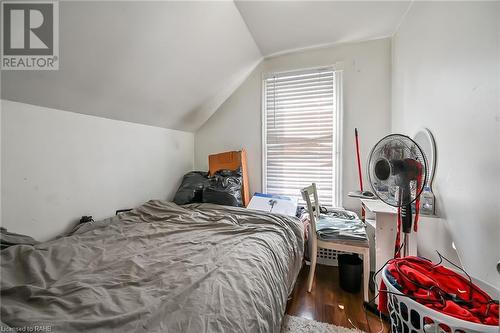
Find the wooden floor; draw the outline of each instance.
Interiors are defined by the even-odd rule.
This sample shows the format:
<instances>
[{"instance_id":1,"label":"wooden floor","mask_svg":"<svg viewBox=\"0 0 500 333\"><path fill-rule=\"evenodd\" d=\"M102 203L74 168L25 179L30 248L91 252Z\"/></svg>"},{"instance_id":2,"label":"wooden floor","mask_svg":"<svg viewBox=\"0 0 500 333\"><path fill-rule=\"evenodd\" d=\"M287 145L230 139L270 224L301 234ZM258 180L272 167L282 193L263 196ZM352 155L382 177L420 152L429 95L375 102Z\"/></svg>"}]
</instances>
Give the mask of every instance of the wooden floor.
<instances>
[{"instance_id":1,"label":"wooden floor","mask_svg":"<svg viewBox=\"0 0 500 333\"><path fill-rule=\"evenodd\" d=\"M304 265L299 275L293 292L288 302L286 312L287 314L345 327L351 328L355 327L363 331L376 333L381 332L389 332L389 325L385 322L381 323L380 319L376 316L369 312L365 312L363 305L363 297L362 290L356 294L347 293L340 288L338 276L338 269L334 267L321 265L317 265L315 278L311 294L307 292L307 277L309 270L309 266Z\"/></svg>"}]
</instances>

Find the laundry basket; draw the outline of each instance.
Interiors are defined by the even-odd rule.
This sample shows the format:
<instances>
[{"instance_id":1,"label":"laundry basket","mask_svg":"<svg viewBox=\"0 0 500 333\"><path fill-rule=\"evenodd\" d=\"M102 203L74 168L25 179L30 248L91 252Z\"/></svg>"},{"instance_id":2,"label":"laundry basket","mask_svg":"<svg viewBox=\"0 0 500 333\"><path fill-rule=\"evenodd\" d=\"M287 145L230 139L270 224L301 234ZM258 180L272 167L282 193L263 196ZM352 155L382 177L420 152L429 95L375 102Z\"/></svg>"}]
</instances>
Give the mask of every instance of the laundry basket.
<instances>
[{"instance_id":1,"label":"laundry basket","mask_svg":"<svg viewBox=\"0 0 500 333\"><path fill-rule=\"evenodd\" d=\"M499 327L491 325L478 324L452 317L427 307L407 297L396 295L402 292L392 285L387 276L389 272L386 266L383 271L382 278L387 288L388 307L391 324L391 332L394 333L499 333ZM499 290L489 284L473 278L474 283L490 295L495 298L499 296Z\"/></svg>"}]
</instances>

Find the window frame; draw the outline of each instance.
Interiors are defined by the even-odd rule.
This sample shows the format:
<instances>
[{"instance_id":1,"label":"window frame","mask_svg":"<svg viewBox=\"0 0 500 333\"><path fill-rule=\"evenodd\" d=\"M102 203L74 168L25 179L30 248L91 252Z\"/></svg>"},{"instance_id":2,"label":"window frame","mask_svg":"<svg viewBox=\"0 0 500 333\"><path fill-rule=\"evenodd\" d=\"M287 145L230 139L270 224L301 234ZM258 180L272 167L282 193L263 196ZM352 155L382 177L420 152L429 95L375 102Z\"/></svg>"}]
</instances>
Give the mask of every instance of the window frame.
<instances>
[{"instance_id":1,"label":"window frame","mask_svg":"<svg viewBox=\"0 0 500 333\"><path fill-rule=\"evenodd\" d=\"M343 74L342 63L336 63L335 65L307 68L277 72L273 72L263 73L261 80L262 85L261 90L261 138L262 160L261 170L262 178L261 184L263 193L267 193L267 129L266 125L267 115L266 89L267 85L266 80L276 75L294 75L316 71L333 71L335 74L334 84L335 82L335 102L333 134L334 140L332 155L335 159L332 164L333 182L332 186L333 192L333 207L342 207L343 201L342 195L343 193L342 174L343 148ZM332 205L323 203L323 205L330 208ZM299 192L296 196L300 197Z\"/></svg>"}]
</instances>

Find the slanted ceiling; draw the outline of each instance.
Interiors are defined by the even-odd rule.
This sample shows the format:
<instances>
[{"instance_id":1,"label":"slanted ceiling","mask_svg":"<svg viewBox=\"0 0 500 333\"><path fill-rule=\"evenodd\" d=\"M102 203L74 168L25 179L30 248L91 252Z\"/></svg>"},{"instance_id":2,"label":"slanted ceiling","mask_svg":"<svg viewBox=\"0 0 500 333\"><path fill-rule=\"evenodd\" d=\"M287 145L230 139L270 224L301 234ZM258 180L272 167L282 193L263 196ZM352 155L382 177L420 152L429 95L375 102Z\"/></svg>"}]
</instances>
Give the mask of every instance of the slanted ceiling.
<instances>
[{"instance_id":1,"label":"slanted ceiling","mask_svg":"<svg viewBox=\"0 0 500 333\"><path fill-rule=\"evenodd\" d=\"M408 7L409 2L355 2L267 1L263 2L229 1L164 1L108 1L60 1L60 69L56 71L2 71L1 98L9 100L108 118L188 131L196 131L238 87L263 57L290 50L325 44L357 41L388 36L394 32Z\"/></svg>"},{"instance_id":2,"label":"slanted ceiling","mask_svg":"<svg viewBox=\"0 0 500 333\"><path fill-rule=\"evenodd\" d=\"M236 0L236 4L256 41L262 53L266 56L307 48L341 43L361 41L392 36L401 22L412 1L401 0L397 1L248 1Z\"/></svg>"},{"instance_id":3,"label":"slanted ceiling","mask_svg":"<svg viewBox=\"0 0 500 333\"><path fill-rule=\"evenodd\" d=\"M189 131L194 131L203 124L255 66L261 58L260 52L233 2L142 2L60 1L60 69L56 71L2 71L2 98L10 100L108 118Z\"/></svg>"}]
</instances>

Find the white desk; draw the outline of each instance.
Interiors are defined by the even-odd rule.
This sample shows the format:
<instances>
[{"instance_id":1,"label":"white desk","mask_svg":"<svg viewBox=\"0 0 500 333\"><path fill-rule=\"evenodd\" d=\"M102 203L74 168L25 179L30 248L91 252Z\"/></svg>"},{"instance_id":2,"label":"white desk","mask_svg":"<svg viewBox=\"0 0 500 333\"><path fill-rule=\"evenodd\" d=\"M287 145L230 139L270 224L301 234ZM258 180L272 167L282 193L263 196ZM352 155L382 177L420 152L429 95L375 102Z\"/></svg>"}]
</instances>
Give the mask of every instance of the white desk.
<instances>
[{"instance_id":1,"label":"white desk","mask_svg":"<svg viewBox=\"0 0 500 333\"><path fill-rule=\"evenodd\" d=\"M371 252L370 257L372 258L371 262L375 272L379 270L388 260L394 257L395 242L397 230L397 208L388 205L379 200L369 199L360 199L366 212L367 230L368 235L374 235L375 244L370 244L370 248ZM411 233L409 239L409 255L417 255L417 242L416 233ZM380 283L381 279L380 274L376 277L377 287ZM401 240L403 239L401 234Z\"/></svg>"}]
</instances>

